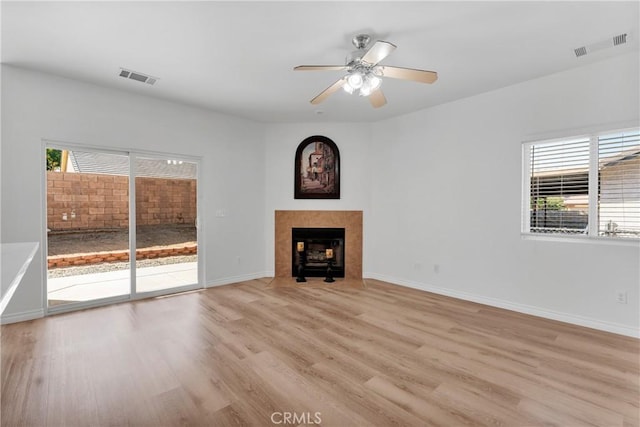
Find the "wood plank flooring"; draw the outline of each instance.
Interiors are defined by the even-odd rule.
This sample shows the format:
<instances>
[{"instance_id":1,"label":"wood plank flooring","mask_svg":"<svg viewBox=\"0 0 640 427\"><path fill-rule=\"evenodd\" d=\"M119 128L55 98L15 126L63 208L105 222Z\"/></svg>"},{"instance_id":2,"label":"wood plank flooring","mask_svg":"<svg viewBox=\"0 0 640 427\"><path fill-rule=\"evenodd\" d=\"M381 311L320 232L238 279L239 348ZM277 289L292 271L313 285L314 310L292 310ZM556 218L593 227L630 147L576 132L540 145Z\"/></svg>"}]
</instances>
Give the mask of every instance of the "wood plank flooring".
<instances>
[{"instance_id":1,"label":"wood plank flooring","mask_svg":"<svg viewBox=\"0 0 640 427\"><path fill-rule=\"evenodd\" d=\"M638 426L640 393L639 340L551 321L367 279L366 288L314 287L269 287L270 278L184 294L110 306L1 327L1 426L253 426L317 424L324 426L496 426Z\"/></svg>"}]
</instances>

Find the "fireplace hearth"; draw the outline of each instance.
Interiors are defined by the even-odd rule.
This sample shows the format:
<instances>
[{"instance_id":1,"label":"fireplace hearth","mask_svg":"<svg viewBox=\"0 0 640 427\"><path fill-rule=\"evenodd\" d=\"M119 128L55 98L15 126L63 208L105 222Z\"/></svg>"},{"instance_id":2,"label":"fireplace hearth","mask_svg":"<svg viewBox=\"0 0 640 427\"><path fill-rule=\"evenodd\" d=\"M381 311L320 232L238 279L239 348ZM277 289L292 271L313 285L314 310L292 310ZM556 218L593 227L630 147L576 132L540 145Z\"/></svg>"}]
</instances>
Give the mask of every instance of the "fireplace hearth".
<instances>
[{"instance_id":1,"label":"fireplace hearth","mask_svg":"<svg viewBox=\"0 0 640 427\"><path fill-rule=\"evenodd\" d=\"M291 268L292 276L298 276L298 268L301 258L305 259L304 268L304 275L307 277L326 277L328 263L331 259L331 267L333 277L345 278L345 228L292 228L292 257ZM332 259L327 258L328 248L333 252ZM298 251L299 243L303 243L304 251L302 252Z\"/></svg>"}]
</instances>

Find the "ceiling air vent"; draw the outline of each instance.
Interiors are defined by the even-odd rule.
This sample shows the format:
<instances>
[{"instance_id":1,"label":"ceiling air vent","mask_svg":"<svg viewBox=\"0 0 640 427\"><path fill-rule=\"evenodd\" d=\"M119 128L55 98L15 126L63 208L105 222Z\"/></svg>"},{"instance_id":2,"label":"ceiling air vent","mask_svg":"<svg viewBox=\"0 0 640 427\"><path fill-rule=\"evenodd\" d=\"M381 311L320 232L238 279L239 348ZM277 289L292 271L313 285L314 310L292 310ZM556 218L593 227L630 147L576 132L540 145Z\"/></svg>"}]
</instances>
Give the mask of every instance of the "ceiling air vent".
<instances>
[{"instance_id":1,"label":"ceiling air vent","mask_svg":"<svg viewBox=\"0 0 640 427\"><path fill-rule=\"evenodd\" d=\"M613 37L613 45L616 46L623 44L627 42L627 33L619 35Z\"/></svg>"},{"instance_id":2,"label":"ceiling air vent","mask_svg":"<svg viewBox=\"0 0 640 427\"><path fill-rule=\"evenodd\" d=\"M576 57L578 57L586 55L587 53L586 47L583 46L583 47L578 48L574 49L574 50Z\"/></svg>"},{"instance_id":3,"label":"ceiling air vent","mask_svg":"<svg viewBox=\"0 0 640 427\"><path fill-rule=\"evenodd\" d=\"M122 68L120 70L119 76L125 78L137 81L151 85L154 85L158 79L158 78L143 74L143 73L136 72Z\"/></svg>"}]
</instances>

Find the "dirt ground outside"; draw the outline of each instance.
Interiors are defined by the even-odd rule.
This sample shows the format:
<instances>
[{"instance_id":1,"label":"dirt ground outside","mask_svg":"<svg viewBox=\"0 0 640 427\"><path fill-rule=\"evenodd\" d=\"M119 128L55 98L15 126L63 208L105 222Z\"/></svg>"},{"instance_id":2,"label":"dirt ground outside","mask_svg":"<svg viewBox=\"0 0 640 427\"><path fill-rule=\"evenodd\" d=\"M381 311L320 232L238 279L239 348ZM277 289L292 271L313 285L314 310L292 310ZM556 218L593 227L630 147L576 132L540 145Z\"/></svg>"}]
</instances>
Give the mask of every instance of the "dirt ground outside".
<instances>
[{"instance_id":1,"label":"dirt ground outside","mask_svg":"<svg viewBox=\"0 0 640 427\"><path fill-rule=\"evenodd\" d=\"M48 237L48 256L59 255L125 250L129 249L129 229L117 229L107 231L99 230L93 231L87 230L72 232L49 232ZM197 229L191 225L171 225L138 226L136 237L138 249L161 246L168 246L181 244L197 243Z\"/></svg>"}]
</instances>

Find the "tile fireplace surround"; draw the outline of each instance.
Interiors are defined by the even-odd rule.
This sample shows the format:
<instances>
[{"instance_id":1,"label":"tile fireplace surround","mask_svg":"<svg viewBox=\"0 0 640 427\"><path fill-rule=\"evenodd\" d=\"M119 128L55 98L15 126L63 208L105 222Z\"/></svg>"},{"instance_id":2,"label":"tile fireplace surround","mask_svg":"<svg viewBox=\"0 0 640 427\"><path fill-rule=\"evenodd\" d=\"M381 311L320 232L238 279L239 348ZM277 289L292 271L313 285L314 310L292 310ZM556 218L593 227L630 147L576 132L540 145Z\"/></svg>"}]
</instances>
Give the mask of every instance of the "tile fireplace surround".
<instances>
[{"instance_id":1,"label":"tile fireplace surround","mask_svg":"<svg viewBox=\"0 0 640 427\"><path fill-rule=\"evenodd\" d=\"M296 210L290 211L275 210L275 278L292 277L291 265L292 253L292 228L298 227L303 228L345 228L345 279L362 279L363 211L301 211Z\"/></svg>"}]
</instances>

